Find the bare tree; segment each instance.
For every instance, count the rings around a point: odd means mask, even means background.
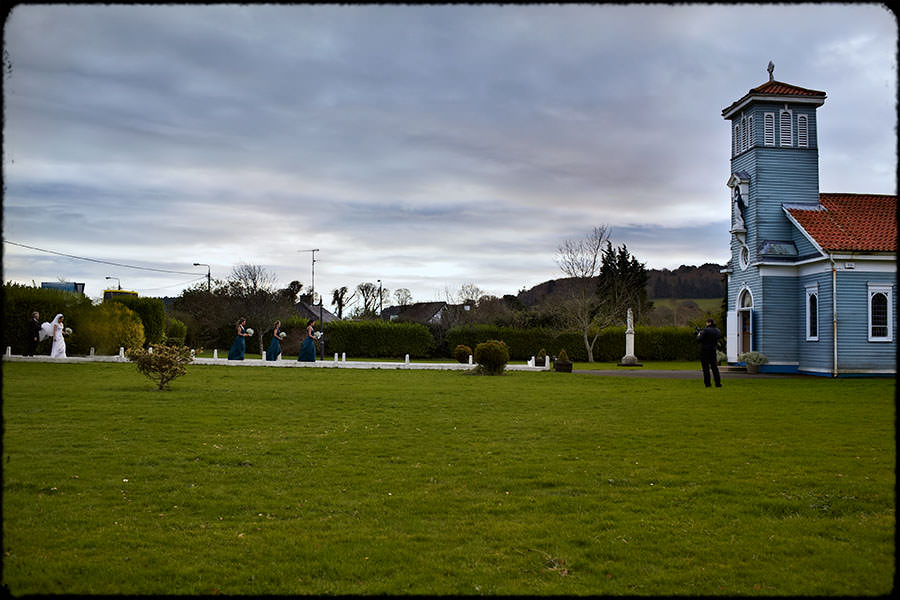
[[[240,263],[234,266],[226,284],[229,289],[229,293],[240,295],[252,295],[258,292],[273,292],[277,284],[277,276],[266,269],[263,266]]]
[[[409,289],[405,288],[399,288],[394,291],[394,296],[398,305],[401,306],[406,306],[412,303],[412,295]]]
[[[332,290],[332,305],[336,307],[338,320],[343,318],[343,311],[355,295],[355,294],[348,296],[349,290],[345,285],[340,288]]]
[[[589,362],[593,362],[593,348],[602,329],[612,324],[603,311],[599,311],[599,301],[595,279],[599,273],[602,265],[602,253],[604,244],[608,241],[609,229],[605,224],[594,228],[584,238],[577,240],[566,240],[558,249],[556,260],[562,272],[573,280],[569,297],[560,304],[563,321],[568,325],[581,331]]]
[[[361,311],[362,315],[374,315],[376,306],[378,305],[379,297],[379,289],[376,284],[369,282],[365,282],[357,285],[356,289],[359,296],[362,301]]]
[[[254,329],[254,336],[258,343],[260,354],[264,354],[264,334],[272,323],[286,310],[293,310],[293,302],[285,302],[288,295],[281,293],[276,289],[277,277],[263,266],[240,263],[234,267],[225,285],[225,293],[230,300],[234,320],[241,316],[247,319],[248,327]]]

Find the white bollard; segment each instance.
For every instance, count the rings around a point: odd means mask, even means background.
[[[473,363],[473,356],[471,355],[469,355],[468,362],[469,365],[472,365]]]
[[[6,356],[11,356],[11,346],[7,346],[6,351]]]
[[[217,349],[214,349],[213,359],[217,359],[218,357],[218,353]]]
[[[95,354],[95,349],[94,347],[90,347],[89,357],[93,358]]]
[[[342,355],[342,362],[346,362],[346,352],[343,352]]]
[[[405,363],[407,366],[410,362],[410,358],[409,354],[406,354],[405,357]]]
[[[337,363],[338,361],[338,354],[336,351],[334,354],[334,362]]]
[[[120,349],[118,357],[119,360],[123,360],[125,359],[124,352],[124,347],[120,347]]]

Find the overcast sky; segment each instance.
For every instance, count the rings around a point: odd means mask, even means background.
[[[728,262],[730,128],[720,111],[768,79],[766,65],[773,60],[776,80],[828,93],[818,123],[821,192],[896,193],[897,25],[894,15],[880,4],[614,5],[196,5],[23,5],[9,12],[4,31],[3,239],[9,242],[125,266],[75,259],[3,243],[4,281],[78,281],[96,298],[112,277],[143,295],[173,296],[205,277],[208,262],[214,278],[225,279],[237,263],[260,265],[276,275],[282,287],[297,279],[309,288],[315,252],[315,287],[329,305],[333,288],[380,280],[389,289],[409,288],[415,301],[442,300],[468,282],[497,297],[563,276],[555,261],[557,247],[603,223],[649,269]]]

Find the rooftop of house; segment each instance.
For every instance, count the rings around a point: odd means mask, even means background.
[[[891,252],[897,250],[897,197],[892,195],[821,193],[819,205],[812,205],[807,208],[796,205],[786,206],[785,209],[816,242],[824,251]]]

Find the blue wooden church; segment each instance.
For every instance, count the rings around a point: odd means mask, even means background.
[[[753,350],[765,354],[769,361],[760,371],[809,373],[827,376],[896,375],[897,343],[896,304],[897,195],[819,193],[817,108],[825,103],[826,93],[776,81],[773,77],[774,64],[769,63],[769,79],[723,110],[722,117],[732,123],[731,172],[727,182],[731,199],[731,257],[724,272],[727,276],[727,303],[726,331],[728,363],[739,364],[739,354]]]

